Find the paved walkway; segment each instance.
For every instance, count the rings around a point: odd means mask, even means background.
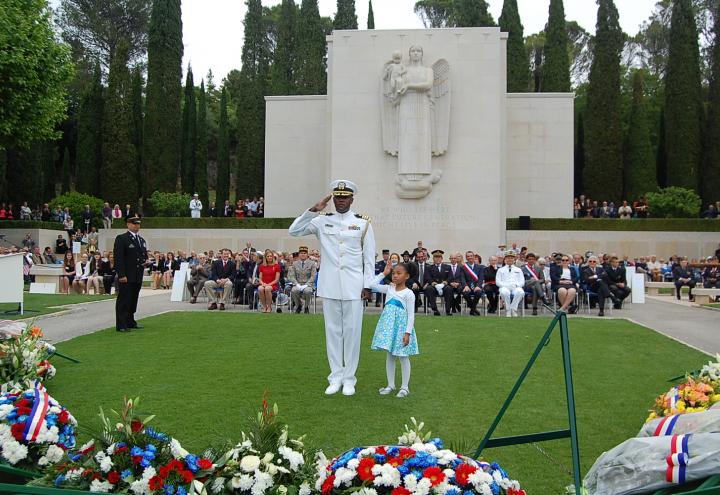
[[[646,304],[626,304],[623,310],[613,311],[612,318],[624,318],[652,329],[662,334],[713,356],[720,351],[720,311],[698,307],[686,301],[677,302],[670,296],[646,297]],[[114,310],[115,300],[111,299],[71,306],[67,311],[37,318],[37,323],[51,342],[58,342],[94,332],[98,330],[114,326],[115,322]],[[206,304],[173,303],[169,301],[170,291],[143,289],[138,307],[138,319],[171,311],[206,311]],[[245,306],[231,307],[228,312],[248,311]],[[598,310],[591,310],[590,316],[595,318]],[[379,311],[371,306],[369,312]]]

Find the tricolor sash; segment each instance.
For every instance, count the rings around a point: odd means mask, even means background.
[[[689,454],[688,443],[690,435],[674,435],[671,439],[671,453],[667,456],[666,461],[668,466],[666,473],[666,481],[670,483],[680,484],[684,484],[686,480],[686,469],[689,462]]]
[[[652,436],[668,436],[672,435],[673,430],[678,420],[679,415],[671,415],[663,418],[658,424]]]
[[[467,263],[464,263],[463,267],[467,273],[474,283],[477,283],[479,278]]]
[[[49,396],[43,386],[38,383],[34,389],[34,404],[30,414],[26,422],[26,426],[24,431],[23,436],[26,441],[34,441],[36,440],[43,425],[49,408]]]

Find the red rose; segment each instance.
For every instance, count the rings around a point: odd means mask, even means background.
[[[468,483],[468,479],[471,474],[477,471],[476,467],[466,463],[462,463],[455,470],[457,483],[462,486],[466,485]]]
[[[163,484],[163,480],[160,476],[155,476],[151,478],[150,479],[148,483],[149,484],[149,488],[153,491],[157,491],[162,489]]]
[[[68,423],[69,419],[69,412],[66,410],[62,410],[58,417],[58,422],[62,424],[64,424]]]
[[[29,407],[33,404],[30,401],[24,398],[19,400],[18,400],[14,402],[15,407]]]
[[[194,477],[192,472],[187,470],[183,470],[182,472],[181,470],[181,475],[185,483],[190,483],[193,481]]]
[[[334,486],[335,476],[331,474],[323,483],[321,489],[323,495],[329,495],[333,490]]]
[[[113,484],[117,484],[120,479],[120,474],[116,471],[112,471],[108,473],[107,477],[107,481]]]
[[[131,423],[131,429],[133,433],[139,432],[143,428],[143,424],[141,421],[137,420],[132,420]]]
[[[410,495],[411,493],[409,490],[403,487],[398,487],[393,490],[392,489],[391,495]]]
[[[357,471],[358,476],[361,480],[365,481],[372,480],[374,477],[372,473],[372,469],[375,465],[375,460],[371,457],[366,457],[361,459],[358,466]]]
[[[212,468],[212,462],[211,460],[202,458],[204,459],[199,459],[197,463],[198,467],[202,470],[207,470]]]
[[[17,407],[16,411],[19,417],[20,416],[25,415],[29,415],[31,412],[31,408],[22,406],[18,407]]]
[[[137,465],[138,464],[143,460],[143,456],[132,456],[132,462]]]
[[[423,477],[429,479],[432,486],[437,486],[445,480],[445,475],[442,470],[438,466],[426,468],[423,472]]]
[[[16,423],[11,426],[11,432],[13,436],[16,440],[20,441],[24,440],[24,434],[23,434],[26,424],[23,422],[19,423]]]
[[[173,459],[168,465],[171,470],[182,471],[184,468],[184,463],[176,459]]]

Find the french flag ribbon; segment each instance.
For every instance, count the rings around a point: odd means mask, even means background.
[[[23,434],[25,441],[34,441],[36,440],[43,425],[49,408],[49,396],[42,384],[36,383],[34,390],[34,404],[24,430]]]
[[[666,395],[666,398],[668,398],[670,403],[670,410],[675,409],[677,403],[680,399],[680,395],[679,395],[677,387],[673,387]]]
[[[665,416],[658,424],[652,436],[669,436],[671,435],[680,415]]]
[[[464,268],[469,277],[475,282],[477,282],[478,281],[478,277],[472,269],[467,263],[464,263]]]
[[[689,462],[689,454],[688,443],[690,435],[673,435],[671,438],[671,452],[666,459],[667,465],[666,478],[667,482],[677,484],[684,484],[686,480],[686,468]]]

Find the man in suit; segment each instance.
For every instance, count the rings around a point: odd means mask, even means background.
[[[622,301],[630,295],[631,289],[627,287],[626,272],[625,267],[621,265],[618,257],[614,255],[610,257],[610,265],[605,269],[606,273],[606,280],[610,291],[614,298],[614,309],[620,309],[622,305]]]
[[[674,267],[672,271],[673,275],[673,278],[676,290],[676,296],[677,300],[680,300],[681,292],[681,288],[685,286],[689,287],[689,300],[693,301],[694,299],[692,291],[696,284],[692,271],[688,266],[688,262],[687,258],[682,258],[679,264]]]
[[[499,289],[496,283],[496,275],[498,268],[498,260],[497,256],[491,256],[489,259],[489,264],[485,267],[484,276],[483,290],[488,298],[488,313],[495,313],[498,307]]]
[[[428,267],[425,273],[425,280],[427,284],[424,293],[426,299],[435,316],[440,316],[437,306],[436,300],[438,295],[442,295],[444,297],[446,309],[446,315],[451,316],[453,292],[448,289],[447,285],[449,277],[449,266],[443,263],[444,251],[438,249],[432,252],[433,258],[433,264]]]
[[[375,262],[375,275],[378,275],[384,271],[389,259],[390,253],[390,249],[382,249],[382,260]],[[384,294],[377,292],[375,298],[375,306],[380,308],[380,303],[384,298]]]
[[[416,246],[413,250],[411,254],[411,258],[416,261],[417,261],[417,256],[418,252],[423,251],[425,251],[422,241],[418,241]]]
[[[590,291],[597,294],[599,309],[598,316],[604,316],[605,299],[611,298],[615,304],[616,298],[610,291],[606,281],[606,275],[605,271],[600,264],[597,256],[591,255],[588,259],[587,265],[582,270],[582,279]]]
[[[423,293],[428,283],[425,280],[425,274],[429,265],[426,261],[426,252],[423,250],[419,250],[415,255],[415,261],[414,263],[417,268],[417,278],[408,281],[407,286],[412,290],[415,295],[415,311],[417,311],[421,303],[419,295]]]
[[[303,308],[303,300],[304,302],[304,313],[308,314],[311,300],[313,293],[317,270],[315,262],[308,260],[308,247],[304,246],[300,246],[298,250],[298,260],[293,262],[288,271],[288,278],[292,283],[291,296],[292,302],[295,306],[295,312],[300,313]]]
[[[470,315],[479,316],[480,314],[477,310],[477,305],[483,295],[482,286],[484,279],[484,266],[476,262],[476,254],[472,251],[466,251],[466,261],[462,267],[464,273],[465,285],[462,291],[465,299],[470,309]]]
[[[225,305],[229,304],[232,293],[233,284],[236,274],[235,262],[230,259],[230,249],[223,249],[220,258],[212,263],[210,278],[204,285],[210,304],[207,310],[213,310],[218,309],[218,298],[216,289],[223,288],[223,298],[219,305],[220,311],[225,310]]]
[[[466,284],[464,272],[461,266],[462,260],[462,253],[457,252],[450,255],[450,262],[448,280],[448,289],[451,294],[449,299],[451,304],[451,314],[461,312],[461,296]],[[446,314],[447,312],[447,304],[446,306]]]
[[[195,304],[198,296],[209,278],[211,270],[211,266],[205,254],[201,252],[198,259],[198,263],[192,264],[190,271],[190,278],[187,282],[188,289],[192,295],[190,303]]]
[[[546,304],[545,291],[545,282],[544,271],[536,264],[537,260],[535,253],[529,252],[526,256],[526,263],[521,269],[525,279],[524,289],[530,291],[532,306],[532,314],[537,315],[538,300],[539,300]]]
[[[116,330],[120,332],[126,332],[134,328],[141,328],[135,320],[134,315],[137,309],[137,304],[140,290],[142,286],[144,269],[148,264],[147,246],[145,241],[139,234],[141,220],[139,216],[135,214],[128,216],[126,223],[128,231],[117,236],[114,243],[114,254],[118,285],[118,293],[116,301]]]

